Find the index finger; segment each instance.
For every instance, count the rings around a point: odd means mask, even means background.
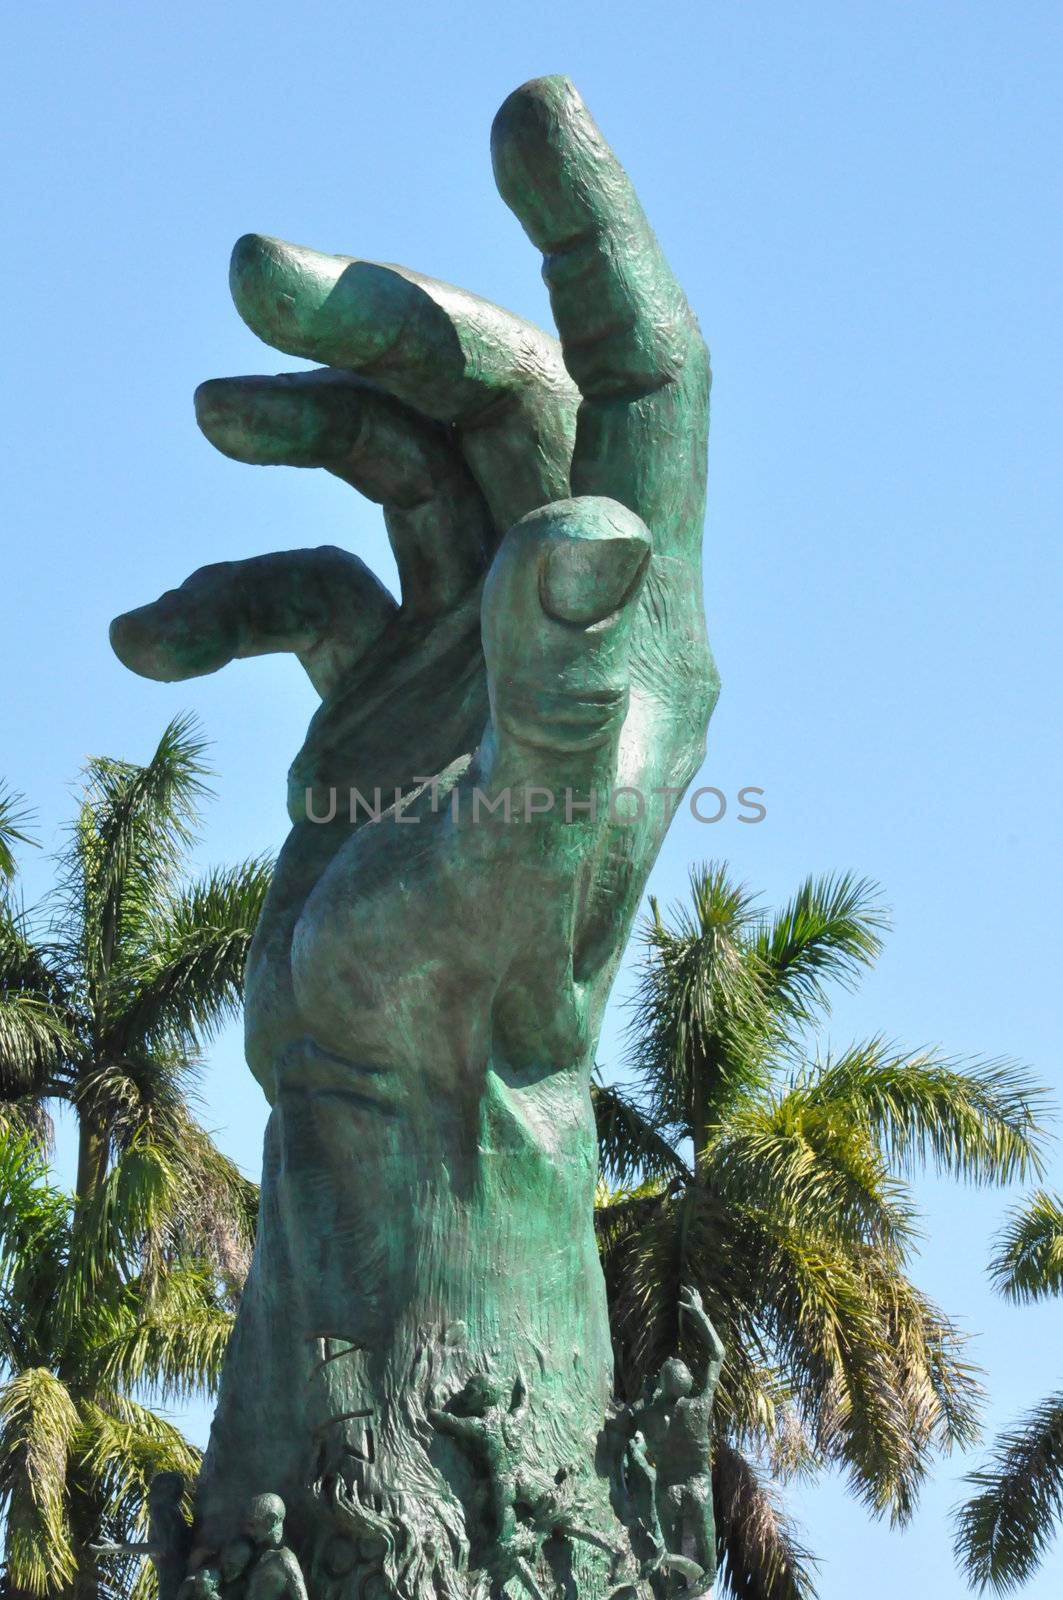
[[[531,81],[512,93],[499,110],[492,129],[492,159],[498,190],[544,256],[544,271],[568,369],[587,398],[633,398],[662,387],[680,374],[699,336],[687,301],[671,272],[627,176],[601,134],[577,90],[567,78],[556,76]]]

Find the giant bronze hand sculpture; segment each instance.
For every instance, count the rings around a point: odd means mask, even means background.
[[[247,1058],[273,1108],[266,1137],[259,1232],[197,1496],[197,1544],[217,1550],[238,1526],[249,1494],[280,1493],[311,1595],[455,1593],[517,1575],[533,1590],[544,1559],[521,1533],[497,1526],[505,1494],[479,1481],[473,1455],[428,1415],[463,1405],[471,1377],[495,1387],[514,1506],[545,1469],[582,1482],[580,1503],[603,1529],[613,1518],[595,1444],[612,1397],[610,1338],[592,1223],[597,1150],[588,1084],[604,1006],[637,903],[678,797],[700,764],[716,683],[702,617],[701,567],[709,366],[698,328],[623,173],[570,83],[555,77],[523,86],[500,109],[491,140],[496,183],[542,256],[561,343],[486,301],[404,269],[317,253],[254,235],[236,244],[230,281],[240,315],[273,347],[326,364],[316,372],[208,381],[196,394],[199,425],[218,449],[240,461],[325,467],[382,505],[402,584],[398,604],[354,555],[329,547],[215,565],[112,626],[114,649],[134,671],[167,681],[213,671],[237,656],[293,651],[323,697],[290,775],[291,826],[250,960],[246,994]],[[586,1540],[571,1559],[586,1594],[607,1588],[609,1558]],[[508,1411],[516,1383],[527,1388],[518,1439]]]

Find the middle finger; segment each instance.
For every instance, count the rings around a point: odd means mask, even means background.
[[[245,235],[234,248],[230,276],[234,301],[243,319],[265,341],[289,354],[369,375],[375,384],[433,419],[458,426],[465,454],[501,530],[538,504],[566,495],[579,394],[565,370],[557,341],[525,321],[479,297],[399,267],[327,255],[258,235]]]

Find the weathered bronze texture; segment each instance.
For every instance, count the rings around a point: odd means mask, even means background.
[[[410,271],[247,236],[234,247],[230,283],[240,315],[272,347],[325,364],[317,372],[211,380],[195,396],[201,430],[239,462],[324,467],[382,505],[402,584],[396,600],[354,554],[328,547],[217,564],[112,625],[113,648],[134,671],[166,681],[214,671],[232,659],[278,650],[296,653],[322,698],[288,778],[291,826],[251,956],[246,994],[247,1058],[272,1107],[265,1145],[260,1230],[198,1489],[195,1540],[207,1581],[252,1596],[265,1581],[217,1564],[242,1532],[250,1495],[281,1495],[292,1567],[273,1562],[295,1600],[300,1567],[313,1600],[435,1597],[511,1589],[593,1595],[681,1570],[706,1582],[707,1405],[679,1395],[683,1426],[650,1402],[632,1455],[615,1422],[609,1325],[592,1225],[597,1153],[588,1082],[606,1000],[651,865],[681,793],[699,766],[718,685],[703,622],[701,554],[710,366],[698,327],[623,172],[569,81],[550,77],[522,86],[500,108],[491,137],[496,184],[541,254],[560,341],[480,298]],[[618,1513],[610,1438],[657,1476],[650,1503]],[[685,1490],[673,1457],[694,1424],[706,1431]],[[643,1556],[632,1552],[629,1524],[649,1519]]]

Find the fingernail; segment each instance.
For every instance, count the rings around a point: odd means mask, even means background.
[[[650,550],[647,539],[635,535],[592,539],[568,539],[554,544],[547,555],[540,575],[540,597],[544,610],[555,619],[584,626],[598,622],[620,609],[638,588],[649,560]]]

